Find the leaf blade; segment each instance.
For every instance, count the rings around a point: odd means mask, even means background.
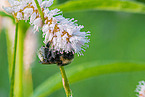
[[[109,1],[103,0],[104,1],[96,0],[83,0],[81,1],[69,1],[67,2],[54,7],[52,8],[57,8],[65,12],[77,11],[84,10],[97,10],[112,11],[123,12],[136,13],[145,14],[145,4],[139,2],[133,1],[119,1],[107,0]]]
[[[100,76],[100,75],[116,73],[123,72],[127,72],[144,71],[145,69],[145,64],[126,63],[111,63],[107,65],[98,65],[99,63],[95,61],[90,64],[85,63],[80,65],[73,66],[67,69],[66,68],[66,72],[68,76],[68,78],[71,84],[84,79],[96,76]],[[49,78],[48,79],[48,80],[43,83],[37,88],[36,88],[32,97],[44,97],[49,95],[59,89],[62,88],[61,76],[60,73],[58,73],[53,76]]]

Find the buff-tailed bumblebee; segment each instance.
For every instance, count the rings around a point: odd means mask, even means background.
[[[63,66],[68,64],[71,63],[74,58],[74,54],[71,50],[71,52],[64,52],[66,51],[61,52],[56,50],[55,52],[53,49],[53,51],[49,49],[51,43],[49,42],[45,45],[47,46],[43,46],[39,49],[38,54],[38,56],[40,60],[40,63],[45,64],[56,64],[60,66]]]

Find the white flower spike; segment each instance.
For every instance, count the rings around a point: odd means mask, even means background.
[[[140,81],[138,86],[137,84],[136,93],[137,91],[137,97],[145,97],[145,81]]]
[[[86,51],[84,50],[88,47],[87,43],[91,41],[87,38],[90,34],[90,32],[81,32],[80,30],[85,27],[81,25],[76,24],[77,20],[74,20],[74,18],[71,19],[63,17],[62,12],[58,9],[49,10],[48,6],[49,7],[53,4],[53,0],[48,0],[50,1],[44,0],[46,1],[38,0],[38,1],[42,11],[43,11],[44,17],[44,23],[43,23],[37,8],[35,3],[34,0],[20,0],[22,1],[14,0],[9,0],[10,3],[12,7],[5,8],[6,11],[10,13],[18,20],[23,20],[28,21],[29,19],[29,23],[34,26],[34,32],[39,31],[39,28],[42,28],[44,40],[46,46],[49,41],[50,45],[49,50],[53,51],[66,52],[66,53],[71,52],[79,54],[77,55],[82,55],[82,51]]]

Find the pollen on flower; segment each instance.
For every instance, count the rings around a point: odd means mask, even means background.
[[[42,30],[44,39],[44,43],[46,46],[48,42],[50,43],[49,50],[53,51],[51,52],[59,51],[60,53],[67,52],[65,53],[73,52],[71,53],[76,53],[79,55],[83,55],[82,52],[83,51],[88,47],[88,42],[91,41],[87,38],[90,34],[90,32],[81,32],[80,30],[85,27],[82,25],[78,25],[76,22],[78,21],[73,18],[72,19],[63,17],[63,16],[62,12],[58,9],[49,10],[48,6],[49,7],[53,4],[53,0],[46,1],[38,0],[40,6],[44,15],[44,21],[43,23],[39,13],[35,3],[33,0],[26,0],[11,2],[13,0],[10,0],[10,2],[12,7],[6,8],[4,9],[10,13],[18,20],[23,20],[28,21],[29,19],[29,23],[34,26],[34,32],[38,31],[39,27]]]
[[[137,87],[135,91],[136,93],[137,91],[137,97],[145,97],[145,81],[140,81],[138,86],[137,84]]]
[[[59,14],[63,13],[59,11],[61,10],[55,9],[50,11],[47,9],[45,10],[44,11],[45,23],[42,28],[43,34],[43,35],[45,38],[44,42],[46,45],[49,41],[50,42],[52,43],[50,47],[51,50],[57,50],[61,52],[66,51],[64,52],[68,52],[72,51],[74,53],[78,53],[78,55],[82,55],[82,50],[86,51],[85,50],[85,48],[89,46],[86,44],[90,41],[89,40],[87,36],[90,35],[90,32],[80,32],[81,29],[85,27],[81,25],[76,24],[77,20],[66,18],[62,17],[64,16]]]

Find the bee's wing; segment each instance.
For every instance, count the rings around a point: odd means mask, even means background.
[[[44,60],[45,54],[45,47],[42,46],[38,51],[37,54],[41,62],[45,61]]]

